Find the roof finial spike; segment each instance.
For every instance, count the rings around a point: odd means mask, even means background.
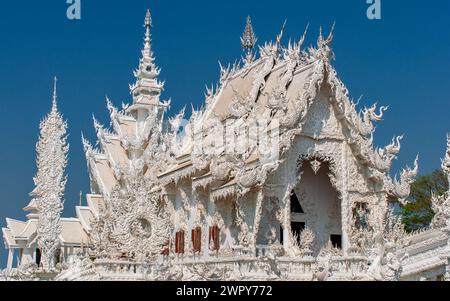
[[[149,56],[151,56],[151,34],[150,30],[152,26],[152,21],[151,17],[150,10],[147,10],[146,16],[145,19],[144,26],[146,29],[145,37],[144,42],[144,55]]]
[[[253,49],[256,43],[257,39],[253,30],[253,29],[250,16],[247,16],[246,23],[246,24],[243,35],[241,38],[241,43],[243,48],[246,53],[245,61],[245,65],[249,65],[253,62],[254,56],[252,52]]]
[[[150,28],[148,27],[152,27],[152,23],[151,14],[149,9],[147,9],[145,20],[145,27]]]
[[[328,40],[330,44],[331,43],[333,39],[334,35],[334,33],[336,22],[334,21],[330,31],[329,35],[327,39],[327,42]]]
[[[287,21],[287,19],[285,19],[285,20],[282,27],[280,34],[277,36],[276,41],[277,49],[280,49],[281,47],[281,40],[283,36],[285,28]]]
[[[323,35],[323,30],[321,25],[320,27],[320,31],[318,41],[318,46],[321,48],[327,46],[329,46],[333,40],[334,35],[334,31],[336,22],[334,22],[331,29],[329,34],[327,38],[325,39]]]
[[[307,33],[309,28],[309,24],[310,26],[309,21],[302,36],[300,39],[299,43],[299,47],[301,47],[303,44],[306,38]]]
[[[57,78],[55,75],[54,80],[54,89],[53,94],[52,107],[52,111],[57,111]]]
[[[251,53],[251,52],[255,45],[257,40],[252,26],[251,17],[247,16],[245,29],[242,37],[241,38],[241,43],[243,48],[247,53],[247,54]]]

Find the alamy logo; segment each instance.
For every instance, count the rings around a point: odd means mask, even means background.
[[[367,10],[367,18],[370,20],[380,20],[381,18],[381,0],[367,0],[367,4],[369,4],[369,6]]]
[[[80,20],[81,18],[81,0],[66,0],[66,3],[70,5],[68,6],[66,14],[68,19],[71,20]]]

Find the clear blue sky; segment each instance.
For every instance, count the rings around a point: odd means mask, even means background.
[[[117,106],[130,100],[128,84],[133,82],[132,71],[137,65],[143,40],[143,21],[146,9],[151,8],[153,19],[153,47],[158,65],[162,68],[161,79],[166,80],[164,97],[172,99],[172,114],[189,102],[199,106],[204,100],[204,85],[217,82],[219,73],[218,60],[224,63],[233,62],[241,57],[240,36],[243,30],[246,16],[251,15],[259,43],[274,39],[286,18],[287,24],[284,43],[291,37],[296,39],[302,34],[306,24],[311,23],[306,44],[315,43],[320,25],[324,25],[326,33],[334,20],[337,24],[333,47],[337,59],[334,64],[341,78],[349,88],[351,96],[356,99],[363,95],[361,105],[369,105],[376,101],[391,107],[378,127],[375,138],[376,144],[382,146],[389,143],[394,134],[406,134],[400,156],[393,168],[396,173],[401,166],[412,163],[416,154],[420,154],[421,173],[426,173],[438,168],[445,149],[445,136],[450,130],[450,30],[448,18],[450,2],[441,0],[427,1],[382,1],[382,20],[372,22],[366,18],[367,0],[335,1],[331,0],[255,1],[198,1],[137,0],[131,1],[81,0],[82,18],[79,22],[66,19],[66,0],[30,1],[2,1],[0,7],[0,126],[2,130],[0,154],[0,225],[5,226],[4,217],[25,218],[21,210],[29,201],[28,194],[33,188],[32,178],[35,173],[35,145],[38,135],[38,123],[51,108],[52,79],[55,74],[59,79],[59,107],[68,120],[70,149],[65,209],[65,216],[73,216],[80,190],[87,193],[89,187],[87,169],[80,139],[81,130],[91,141],[95,141],[92,114],[105,124],[109,124],[105,102],[105,94],[109,96]],[[5,249],[0,246],[0,267],[5,265]]]

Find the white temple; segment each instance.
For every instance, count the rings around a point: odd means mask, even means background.
[[[450,192],[432,199],[436,216],[430,228],[419,233],[407,234],[393,208],[396,202],[407,202],[411,185],[418,172],[418,163],[402,172],[399,179],[390,177],[391,163],[399,154],[401,137],[396,138],[384,148],[374,148],[373,143],[375,123],[381,121],[386,108],[374,105],[359,112],[331,63],[334,56],[330,47],[334,30],[326,37],[320,32],[316,47],[302,48],[306,32],[299,41],[282,46],[283,29],[274,42],[260,47],[258,57],[254,50],[256,39],[249,17],[241,42],[245,52],[241,63],[226,68],[221,66],[220,79],[216,87],[207,88],[205,106],[185,121],[183,112],[168,121],[164,115],[171,102],[160,99],[165,84],[158,79],[159,72],[151,47],[151,15],[146,13],[144,47],[138,68],[134,73],[136,80],[130,87],[133,102],[118,109],[107,99],[112,128],[108,129],[95,120],[99,149],[83,138],[92,191],[86,195],[87,206],[76,206],[77,218],[60,218],[65,179],[63,174],[66,162],[65,124],[56,107],[56,91],[49,120],[57,119],[55,135],[46,134],[41,123],[41,140],[53,145],[52,151],[43,155],[38,143],[38,170],[31,202],[24,210],[29,212],[27,222],[7,219],[7,227],[2,229],[5,245],[9,252],[8,265],[0,277],[9,280],[45,279],[70,280],[375,280],[450,280]],[[442,168],[450,176],[450,137],[449,147]],[[49,170],[55,170],[57,175],[47,176]]]

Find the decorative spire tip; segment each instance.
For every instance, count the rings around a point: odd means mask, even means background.
[[[145,20],[145,27],[150,27],[152,26],[152,22],[150,10],[148,8],[147,10]]]
[[[53,95],[52,106],[52,110],[56,111],[57,109],[57,80],[58,80],[56,76],[54,78],[54,86]]]
[[[256,43],[257,39],[252,26],[251,17],[247,15],[246,24],[243,35],[241,39],[242,46],[249,54],[254,47]]]

